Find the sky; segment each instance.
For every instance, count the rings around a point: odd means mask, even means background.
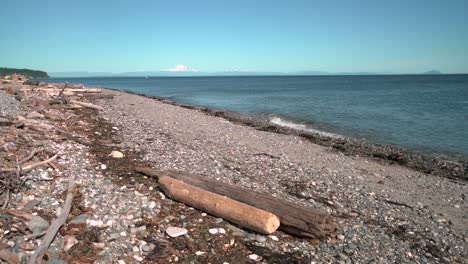
[[[142,71],[214,72],[233,71],[268,72],[292,72],[303,71],[417,73],[432,70],[439,70],[445,73],[468,73],[468,1],[464,0],[410,0],[355,0],[329,1],[297,0],[279,1],[271,0],[177,1],[139,0],[127,1],[82,0],[78,1],[48,0],[3,0],[0,9],[0,66],[37,69],[51,72],[80,71],[116,73]]]

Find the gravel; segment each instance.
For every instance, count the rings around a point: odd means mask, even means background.
[[[16,100],[13,96],[8,95],[5,91],[1,90],[0,91],[0,118],[5,117],[10,117],[17,116],[20,110],[20,102]]]
[[[51,153],[58,153],[57,168],[39,168],[28,173],[23,191],[12,195],[8,208],[32,213],[41,218],[41,231],[59,213],[66,193],[69,177],[74,177],[79,187],[69,219],[52,244],[48,253],[50,263],[166,263],[171,262],[194,263],[354,263],[462,263],[467,257],[467,187],[465,182],[425,174],[394,164],[386,165],[367,158],[345,155],[295,136],[271,133],[236,124],[221,118],[207,115],[201,111],[182,108],[139,96],[111,91],[106,91],[115,98],[95,102],[107,108],[101,116],[109,122],[100,121],[90,112],[75,112],[85,122],[96,126],[75,130],[95,143],[87,146],[68,140],[48,141],[47,148]],[[267,236],[254,233],[167,198],[156,187],[154,180],[134,175],[128,165],[134,161],[144,161],[159,169],[175,169],[199,174],[214,179],[264,192],[335,215],[340,225],[337,236],[320,241],[296,238],[280,232]],[[22,220],[0,212],[0,245],[15,254],[25,263],[42,238],[25,239],[26,226]],[[0,109],[4,115],[4,102],[9,101],[17,106],[6,107],[11,116],[21,113],[18,102],[0,91]],[[185,231],[179,237],[171,237],[166,232],[172,228]],[[124,157],[114,158],[108,155],[113,151],[120,151]],[[73,119],[72,111],[66,109],[65,114]]]
[[[233,123],[222,118],[206,115],[203,111],[183,108],[131,94],[108,91],[115,96],[113,100],[102,102],[106,109],[103,116],[119,129],[116,133],[121,140],[120,148],[139,153],[145,161],[162,170],[173,169],[195,173],[214,179],[264,192],[338,216],[340,227],[338,237],[328,239],[319,243],[288,237],[288,243],[284,245],[284,238],[259,242],[255,237],[247,236],[248,240],[262,245],[271,251],[299,255],[304,260],[331,262],[339,261],[372,262],[454,262],[461,261],[466,257],[467,227],[466,211],[468,207],[466,202],[467,188],[466,183],[423,173],[395,164],[384,164],[365,157],[347,156],[330,148],[317,145],[294,135],[284,135],[261,131]],[[268,262],[266,252],[263,260]]]

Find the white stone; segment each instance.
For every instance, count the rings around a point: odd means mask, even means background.
[[[87,221],[90,226],[101,227],[103,224],[104,223],[100,220],[87,220]]]
[[[217,234],[219,232],[218,228],[211,228],[210,230],[209,228],[209,233],[212,234]]]
[[[152,209],[156,207],[156,202],[152,201],[151,201],[148,206],[151,210]]]
[[[101,164],[100,168],[101,166],[101,170],[105,170],[107,167],[107,165],[105,164]]]
[[[218,228],[218,232],[221,234],[225,234],[226,232],[224,228]]]
[[[205,254],[207,253],[202,251],[197,251],[195,254],[198,256]]]
[[[122,232],[121,231],[120,236],[125,237],[127,236],[126,232]]]
[[[188,230],[184,228],[174,227],[168,227],[166,230],[167,235],[169,235],[171,237],[178,237],[184,235],[188,233]]]
[[[275,241],[279,241],[278,237],[273,235],[271,235],[270,238]]]
[[[124,156],[124,154],[122,152],[118,151],[112,151],[109,156],[110,156],[114,158],[123,158]]]
[[[259,257],[259,256],[255,254],[252,254],[248,255],[249,259],[253,260],[257,260]]]

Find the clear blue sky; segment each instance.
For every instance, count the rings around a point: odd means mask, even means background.
[[[363,71],[405,73],[419,72],[436,69],[446,73],[468,73],[468,0],[446,0],[393,0],[293,1],[258,0],[176,1],[164,1],[150,0],[145,1],[61,0],[4,0],[0,5],[0,66],[34,68],[53,72],[60,71],[92,71],[119,72],[169,69],[181,64],[204,72],[221,71],[232,69],[251,71],[273,71],[288,72],[310,70],[337,72],[356,72]]]

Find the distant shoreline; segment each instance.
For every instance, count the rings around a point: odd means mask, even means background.
[[[419,73],[397,74],[390,73],[388,74],[378,74],[380,73],[372,74],[308,74],[254,74],[238,74],[240,75],[228,74],[225,75],[221,74],[214,74],[186,75],[152,75],[150,74],[146,75],[142,74],[136,75],[121,75],[117,74],[113,75],[98,75],[76,76],[50,76],[50,78],[57,79],[64,79],[97,78],[146,78],[144,77],[153,78],[182,78],[191,77],[189,78],[198,77],[316,77],[336,77],[369,76],[429,76],[452,75],[468,75],[468,73],[443,73],[437,74]],[[39,78],[38,80],[43,80]],[[42,79],[45,81],[46,79]]]

